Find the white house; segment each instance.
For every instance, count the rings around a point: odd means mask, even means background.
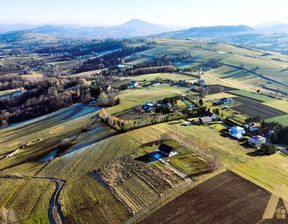
[[[238,126],[234,126],[236,127],[231,127],[233,128],[229,129],[229,135],[237,139],[242,139],[244,134],[245,134],[245,132],[244,128]]]
[[[192,125],[192,123],[188,121],[187,121],[183,123],[183,126],[188,126]]]
[[[248,143],[254,147],[256,148],[261,147],[262,144],[266,143],[266,138],[259,135],[255,136],[254,136],[250,138],[249,137]]]
[[[134,87],[139,85],[139,83],[135,81],[132,81],[128,87],[128,89],[133,88],[134,88]]]

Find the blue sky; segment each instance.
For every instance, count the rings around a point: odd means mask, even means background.
[[[236,25],[240,24],[251,25],[255,25],[266,21],[273,20],[280,21],[288,23],[288,15],[287,17],[288,4],[288,0],[196,0],[100,0],[4,0],[0,0],[0,6],[1,10],[0,17],[0,23],[4,23],[57,24],[107,25],[116,25],[121,24],[131,19],[135,18],[158,24],[166,24],[182,26],[197,26],[220,25]]]

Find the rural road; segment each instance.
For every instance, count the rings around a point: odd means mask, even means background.
[[[169,193],[152,204],[146,208],[142,210],[136,214],[131,218],[125,222],[123,223],[126,224],[132,224],[139,220],[139,218],[152,211],[158,207],[166,202],[170,201],[168,200],[170,199],[178,193],[190,185],[193,181],[183,173],[177,169],[167,162],[161,159],[159,161],[164,164],[168,166],[168,167],[176,172],[180,177],[184,178],[186,183],[185,183]]]

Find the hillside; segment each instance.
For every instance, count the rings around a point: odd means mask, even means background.
[[[288,35],[284,33],[283,29],[286,25],[277,25],[273,26],[276,30],[277,26],[282,28],[282,32],[264,32],[265,27],[259,28],[254,29],[250,27],[242,25],[237,26],[222,26],[200,27],[196,27],[188,29],[168,32],[153,36],[163,38],[182,39],[189,39],[207,41],[219,42],[229,44],[237,45],[242,47],[251,48],[256,48],[266,50],[276,51],[287,54],[288,50]]]
[[[224,36],[229,36],[237,34],[244,32],[248,32],[253,31],[253,29],[247,26],[241,25],[237,26],[221,26],[201,27],[195,27],[185,30],[170,32],[159,35],[159,36],[163,37],[172,38],[188,38],[203,37],[207,37],[216,38]]]
[[[19,35],[24,32],[30,33],[43,34],[51,35],[55,37],[81,39],[95,39],[118,38],[122,38],[139,37],[151,35],[166,32],[172,29],[140,20],[133,19],[121,25],[113,26],[104,26],[84,27],[80,27],[76,25],[73,26],[69,25],[47,25],[34,28],[26,29],[30,26],[22,26],[25,31],[21,30],[16,31],[9,33],[2,34],[1,36],[5,34],[4,39],[8,39],[12,36]],[[16,26],[14,29],[10,28],[15,31],[17,28]],[[21,29],[21,26],[18,27]]]

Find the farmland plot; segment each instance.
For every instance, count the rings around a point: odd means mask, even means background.
[[[271,220],[262,220],[263,215],[271,194],[263,189],[231,172],[225,172],[214,177],[204,182],[183,194],[156,211],[151,215],[139,222],[140,224],[157,223],[195,223],[199,224],[216,223],[261,223],[281,223],[286,220],[280,220],[275,217]],[[282,201],[278,206],[278,208],[284,205]]]
[[[252,117],[256,116],[260,116],[262,119],[266,119],[279,116],[286,115],[286,113],[282,111],[272,108],[258,102],[254,101],[241,97],[237,97],[233,99],[242,104],[231,108],[233,109],[247,115]]]

